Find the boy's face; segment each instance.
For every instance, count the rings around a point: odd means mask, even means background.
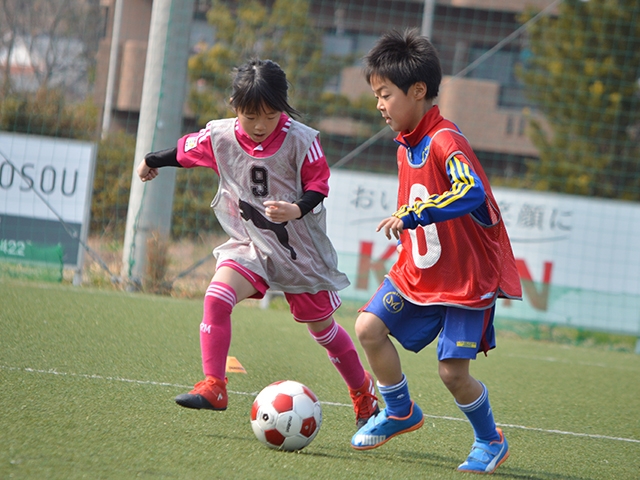
[[[370,85],[378,101],[377,108],[381,113],[387,124],[393,130],[397,132],[409,132],[415,129],[422,118],[428,109],[427,101],[425,103],[426,87],[422,81],[411,86],[406,94],[390,80],[373,76],[370,80]]]
[[[238,109],[237,114],[238,120],[242,128],[250,137],[255,143],[260,143],[272,134],[279,122],[280,118],[282,112],[267,107],[257,112],[252,113],[242,111]]]

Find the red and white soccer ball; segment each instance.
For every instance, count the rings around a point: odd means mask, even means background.
[[[322,421],[322,412],[320,403],[316,395],[306,386],[298,382],[286,380],[276,382],[266,387],[259,393],[254,401],[251,412],[251,425],[256,436],[259,440],[270,448],[288,451],[299,450],[310,444],[319,432]]]

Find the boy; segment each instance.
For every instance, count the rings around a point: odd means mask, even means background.
[[[420,428],[424,421],[420,407],[412,401],[397,351],[390,339],[391,334],[405,349],[418,352],[438,337],[438,366],[441,379],[473,427],[475,439],[468,459],[458,467],[459,472],[492,473],[509,455],[507,442],[501,430],[496,428],[485,385],[469,375],[470,359],[495,347],[493,317],[497,297],[521,299],[521,288],[515,262],[505,227],[485,173],[468,142],[455,125],[443,118],[434,102],[441,80],[441,69],[437,53],[429,40],[410,30],[403,34],[395,31],[385,34],[365,57],[365,76],[378,101],[377,108],[391,128],[397,132],[399,181],[398,210],[379,224],[376,230],[398,239],[398,259],[372,299],[362,309],[356,323],[356,333],[378,382],[378,387],[387,407],[367,422],[352,438],[352,447],[363,450],[379,447],[394,436]]]

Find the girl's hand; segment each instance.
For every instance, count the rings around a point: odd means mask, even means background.
[[[376,229],[376,232],[383,230],[385,235],[388,239],[391,239],[391,233],[397,240],[404,229],[402,220],[396,217],[392,216],[387,218],[380,222]]]
[[[137,173],[142,182],[153,180],[159,173],[159,168],[152,168],[148,167],[145,160],[141,160],[143,161],[138,165],[137,169]]]
[[[262,204],[265,206],[265,215],[272,221],[276,223],[282,223],[299,218],[301,214],[300,208],[295,204],[283,201],[266,201]]]

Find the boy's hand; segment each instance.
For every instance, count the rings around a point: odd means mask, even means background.
[[[403,230],[403,221],[395,216],[392,216],[387,218],[380,222],[376,229],[376,232],[383,230],[385,235],[388,239],[391,239],[391,233],[397,239],[398,239]]]
[[[296,219],[301,216],[301,212],[299,206],[295,204],[283,201],[266,201],[262,203],[265,207],[265,214],[272,222],[281,223]]]
[[[153,179],[157,176],[159,172],[159,168],[152,168],[148,167],[144,158],[137,168],[137,173],[142,182],[149,181]]]

